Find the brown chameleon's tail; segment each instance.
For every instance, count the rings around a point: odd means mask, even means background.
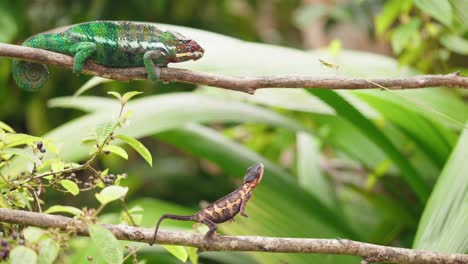
[[[150,246],[153,245],[156,240],[157,233],[160,225],[163,220],[168,218],[169,219],[177,220],[182,221],[195,221],[196,219],[196,215],[183,216],[177,215],[167,214],[163,214],[159,219],[156,226],[152,241],[149,244]]]

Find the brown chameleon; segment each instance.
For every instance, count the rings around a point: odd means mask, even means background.
[[[243,185],[229,194],[211,204],[193,215],[185,216],[166,214],[162,215],[159,219],[156,226],[153,238],[150,244],[151,245],[155,243],[159,227],[162,221],[167,218],[175,220],[188,221],[193,221],[207,225],[209,229],[204,238],[208,240],[213,237],[217,229],[217,224],[226,222],[226,221],[231,220],[239,213],[245,217],[249,217],[245,212],[245,208],[248,201],[251,198],[253,191],[261,180],[264,172],[264,166],[261,162],[256,164],[248,168],[244,178]]]

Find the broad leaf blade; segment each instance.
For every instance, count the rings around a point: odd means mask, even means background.
[[[141,143],[137,140],[131,137],[124,135],[120,135],[122,134],[116,136],[116,137],[129,145],[143,157],[147,162],[151,167],[152,165],[152,156],[148,149]]]
[[[468,156],[468,130],[465,130],[442,172],[435,186],[421,218],[413,247],[419,249],[431,250],[449,253],[468,253],[468,231],[467,227],[468,219],[468,179],[467,175],[468,169],[468,163],[465,161]]]
[[[371,121],[364,116],[350,104],[334,91],[321,89],[308,90],[313,95],[317,96],[335,109],[339,115],[346,119],[357,127],[364,134],[377,145],[393,160],[400,170],[400,172],[404,179],[412,189],[419,199],[421,203],[424,203],[427,199],[429,195],[429,188],[425,183],[422,176],[417,171],[399,151],[389,139],[386,135],[381,132]]]
[[[88,226],[89,233],[91,238],[98,248],[101,255],[106,263],[112,264],[117,263],[122,263],[123,259],[123,251],[121,246],[119,242],[111,232],[102,226],[97,224],[93,224]]]

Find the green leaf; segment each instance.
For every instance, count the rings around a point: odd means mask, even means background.
[[[8,134],[6,135],[5,144],[4,148],[9,148],[22,145],[31,145],[35,143],[36,142],[41,140],[41,138],[29,135],[27,134],[18,133],[14,134]]]
[[[1,150],[0,151],[0,155],[7,154],[21,156],[26,158],[35,163],[39,165],[42,163],[40,159],[32,152],[29,150],[27,150],[19,148],[9,148]]]
[[[22,190],[18,190],[18,189],[10,192],[8,198],[9,196],[9,201],[15,205],[21,208],[28,207],[29,209],[30,205],[30,200],[32,200],[32,198],[26,193]]]
[[[108,151],[117,155],[121,157],[126,160],[128,159],[128,155],[126,151],[120,147],[115,145],[108,145],[103,148],[104,151]]]
[[[137,95],[142,94],[142,92],[136,91],[133,91],[125,93],[122,97],[122,104],[126,104],[130,99]]]
[[[468,13],[465,11],[468,10],[468,1],[466,0],[450,0],[451,3],[455,12],[455,22],[459,17],[460,21],[459,20],[461,27],[462,25],[461,32],[468,30]]]
[[[331,180],[321,172],[320,161],[321,155],[319,145],[316,138],[309,134],[304,132],[297,132],[297,161],[298,181],[302,188],[306,189],[324,204],[330,208],[338,208],[338,202]]]
[[[78,185],[74,182],[70,180],[66,179],[64,179],[59,182],[62,186],[65,189],[73,195],[76,196],[78,193],[79,195],[79,189]]]
[[[111,134],[113,129],[115,125],[114,124],[109,122],[106,122],[101,124],[96,127],[96,135],[97,141],[99,145],[103,144],[104,140]]]
[[[411,1],[403,0],[389,0],[385,2],[385,3],[382,11],[378,14],[376,18],[375,25],[377,33],[382,33],[388,29],[400,15],[405,3],[409,3],[411,6]]]
[[[46,231],[42,229],[35,227],[28,227],[24,229],[23,228],[23,233],[25,240],[31,243],[35,243],[39,241],[44,234],[46,234]]]
[[[0,28],[2,28],[2,34],[0,34],[0,42],[9,43],[14,40],[14,39],[18,32],[18,28],[17,17],[11,12],[9,12],[8,8],[1,8],[0,11]]]
[[[61,160],[57,160],[59,159],[52,161],[51,166],[52,171],[55,172],[63,171],[64,169],[64,162]]]
[[[323,89],[313,89],[307,91],[325,101],[336,110],[337,114],[349,121],[350,123],[355,125],[358,129],[383,150],[395,163],[399,169],[402,176],[418,197],[420,202],[424,203],[427,199],[429,195],[429,188],[425,183],[422,176],[418,173],[411,163],[407,159],[395,146],[386,135],[381,132],[372,122],[361,114],[361,113],[334,91]]]
[[[122,263],[123,259],[123,251],[121,246],[119,242],[111,232],[102,226],[97,224],[93,224],[88,226],[89,233],[91,238],[94,243],[98,248],[100,255],[102,256],[106,263],[112,264],[117,263]]]
[[[452,23],[452,9],[450,4],[448,0],[413,0],[414,4],[424,12],[428,14],[440,22],[444,24],[448,27],[451,27]]]
[[[418,33],[421,22],[419,18],[413,18],[410,22],[403,24],[399,25],[395,30],[392,35],[391,44],[392,42],[392,47],[395,53],[399,54],[408,46]]]
[[[468,55],[468,40],[463,38],[460,36],[453,34],[446,34],[441,37],[440,40],[443,46],[452,51],[456,53],[464,55]]]
[[[197,254],[198,249],[193,247],[186,247],[187,252],[188,254],[188,258],[191,264],[198,264],[198,252]]]
[[[413,248],[429,250],[447,253],[468,253],[468,244],[466,228],[468,219],[468,179],[467,175],[468,169],[468,162],[465,161],[468,156],[468,130],[465,129],[446,164],[437,182],[427,203],[420,221],[414,242]]]
[[[32,264],[37,263],[37,255],[34,250],[31,249],[24,246],[17,246],[10,252],[9,259],[9,263],[12,264]]]
[[[62,212],[65,213],[69,213],[75,216],[77,216],[82,215],[83,211],[75,207],[70,206],[54,205],[50,207],[43,213],[49,214]]]
[[[92,88],[100,84],[109,82],[113,81],[113,80],[100,77],[94,76],[83,85],[75,92],[73,96],[76,97],[82,94]]]
[[[50,238],[42,240],[39,243],[39,252],[37,264],[53,264],[58,255],[60,248],[60,246],[57,242]]]
[[[1,121],[0,122],[0,129],[1,129],[7,132],[14,133],[16,132],[10,127],[10,126],[5,123]]]
[[[100,192],[95,195],[98,201],[102,204],[106,204],[113,201],[125,196],[128,191],[128,187],[123,187],[114,185],[103,188]]]
[[[152,158],[151,154],[147,148],[141,143],[137,140],[131,137],[125,135],[119,134],[121,135],[117,135],[116,137],[129,145],[143,157],[147,162],[151,167],[152,165]]]
[[[188,254],[186,248],[183,246],[164,245],[162,246],[173,255],[180,260],[185,263],[186,262],[188,258]]]
[[[107,93],[111,95],[112,95],[118,99],[120,100],[118,101],[122,101],[122,96],[117,92],[116,92],[111,91]]]

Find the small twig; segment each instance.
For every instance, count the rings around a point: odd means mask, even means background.
[[[138,226],[134,220],[132,216],[128,210],[128,209],[125,202],[125,197],[121,197],[121,199],[120,199],[122,203],[125,214],[127,215],[130,220],[132,226]]]
[[[187,232],[177,232],[159,231],[157,242],[161,244],[190,246],[200,248],[204,251],[251,251],[285,253],[304,253],[333,254],[359,256],[369,262],[420,263],[449,264],[468,263],[468,254],[451,254],[376,245],[344,239],[284,238],[252,236],[216,236],[209,244],[204,240],[203,235]],[[78,235],[89,235],[86,223],[72,218],[62,216],[0,208],[0,221],[9,223],[46,228],[54,227],[66,230],[72,227]],[[152,240],[154,230],[123,225],[116,225],[104,224],[103,226],[112,232],[117,239],[146,243]]]
[[[36,202],[37,209],[39,213],[42,213],[42,209],[40,204],[40,200],[39,197],[34,188],[26,185],[26,186],[32,193],[34,198],[35,204]]]
[[[125,256],[122,262],[123,264],[125,261],[125,260],[132,256],[135,256],[137,251],[138,251],[144,247],[146,245],[142,244],[144,245],[141,245],[135,248],[130,252],[129,252],[127,256]]]
[[[376,83],[387,88],[396,90],[403,89],[422,88],[443,86],[448,87],[453,87],[468,88],[468,77],[459,76],[459,72],[442,75],[421,75],[409,77],[383,78],[362,78],[338,77],[285,76],[247,77],[238,77],[226,76],[208,73],[190,71],[185,69],[169,68],[161,68],[161,74],[160,79],[165,82],[174,81],[197,84],[216,87],[250,93],[254,93],[256,89],[267,88],[315,88],[338,89],[365,89],[378,88],[372,83]],[[0,43],[0,56],[20,59],[49,64],[63,68],[69,69],[73,69],[73,58],[66,55],[49,51],[15,45]],[[140,79],[147,79],[147,73],[144,67],[124,68],[117,68],[107,67],[100,65],[88,60],[82,73],[122,81],[128,81]]]

